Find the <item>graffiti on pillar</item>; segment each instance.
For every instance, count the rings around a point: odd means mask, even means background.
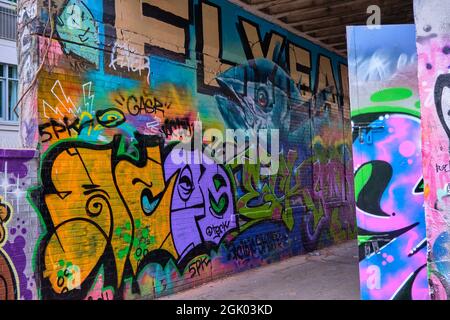
[[[414,26],[386,26],[379,29],[370,29],[366,27],[353,27],[348,31],[349,43],[349,59],[355,184],[355,194],[360,262],[360,278],[361,298],[366,299],[429,299],[426,262],[426,244],[425,219],[423,205],[424,190],[422,172],[420,107],[416,72],[417,64],[414,36]],[[390,47],[387,40],[392,38],[399,39],[401,43]]]
[[[17,300],[17,287],[16,272],[9,256],[3,251],[2,246],[6,240],[7,236],[7,224],[11,218],[13,211],[11,205],[7,203],[0,196],[0,300]]]
[[[428,268],[431,297],[436,300],[448,300],[450,296],[450,273],[448,245],[450,241],[448,232],[449,224],[447,214],[449,206],[448,197],[450,193],[448,168],[450,159],[449,97],[450,83],[448,72],[450,47],[449,36],[450,32],[447,22],[446,13],[450,8],[448,3],[441,3],[433,1],[415,1],[414,6],[416,25],[416,37],[418,57],[418,73],[420,96],[422,107],[422,143],[425,201],[428,247]],[[438,4],[440,10],[435,9]]]

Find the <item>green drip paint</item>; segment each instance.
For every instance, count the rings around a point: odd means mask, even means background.
[[[407,88],[388,88],[374,93],[371,97],[371,101],[374,102],[381,102],[396,101],[403,100],[413,97],[413,91]]]

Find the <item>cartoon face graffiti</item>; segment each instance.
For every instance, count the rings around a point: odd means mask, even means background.
[[[90,62],[98,66],[99,64],[99,52],[95,48],[99,43],[98,28],[95,19],[90,11],[82,1],[78,0],[69,0],[59,16],[57,17],[56,30],[63,41],[63,48],[66,54],[73,53]],[[78,50],[82,44],[84,50]]]
[[[178,171],[179,172],[173,193],[171,211],[171,230],[177,252],[180,256],[180,260],[190,251],[200,245],[217,245],[228,231],[232,230],[237,226],[231,182],[223,167],[214,163],[214,161],[204,154],[201,154],[202,164],[193,164],[195,151],[189,151],[175,148],[168,156],[164,164],[166,181]],[[178,151],[182,158],[190,160],[177,165],[172,156]]]

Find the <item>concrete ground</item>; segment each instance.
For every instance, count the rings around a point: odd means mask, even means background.
[[[336,246],[323,249],[306,255],[294,257],[277,263],[239,273],[225,278],[210,282],[196,288],[191,289],[159,299],[162,300],[284,300],[359,300],[359,281],[357,240],[353,240]]]

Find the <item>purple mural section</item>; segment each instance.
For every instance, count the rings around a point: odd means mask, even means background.
[[[218,245],[225,234],[237,226],[231,183],[230,179],[224,167],[217,164],[201,150],[188,150],[181,148],[175,148],[169,155],[164,163],[165,173],[165,179],[167,180],[179,171],[172,197],[171,214],[171,228],[176,249],[182,260],[188,252],[200,245]],[[194,161],[198,158],[202,161]]]
[[[353,144],[356,210],[358,231],[360,282],[361,298],[365,300],[428,300],[429,296],[426,263],[426,247],[425,216],[423,206],[424,192],[422,170],[420,106],[417,79],[417,60],[414,25],[393,25],[371,30],[365,26],[348,28],[351,112],[353,127]]]
[[[32,150],[6,149],[0,149],[0,172],[7,176],[11,175],[17,178],[23,178],[27,176],[29,167],[28,169],[27,163],[36,156],[36,151]]]
[[[35,150],[14,150],[0,149],[0,272],[0,300],[32,299],[36,291],[34,278],[31,266],[32,253],[34,248],[32,237],[37,234],[36,230],[37,222],[32,218],[31,209],[26,199],[26,190],[35,183],[37,162]]]

